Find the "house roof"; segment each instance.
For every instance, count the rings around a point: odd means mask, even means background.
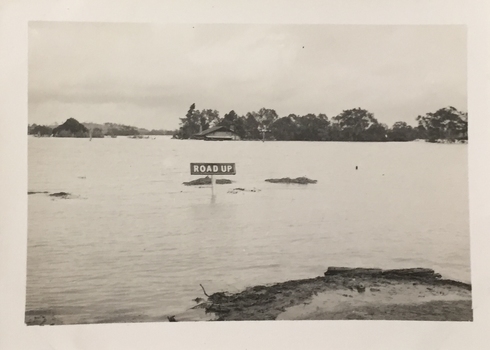
[[[223,126],[214,126],[216,127],[209,128],[201,132],[194,135],[195,136],[205,136],[216,131],[222,130],[232,132],[236,134],[237,133],[227,127]]]

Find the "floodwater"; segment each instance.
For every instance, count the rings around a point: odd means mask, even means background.
[[[431,144],[422,142],[400,143],[269,142],[216,142],[171,140],[168,136],[143,139],[116,138],[96,139],[28,138],[28,191],[70,192],[73,198],[54,198],[42,193],[28,196],[27,310],[51,310],[65,323],[110,322],[134,317],[151,321],[181,312],[194,305],[192,299],[203,296],[199,283],[210,293],[221,291],[236,292],[248,286],[319,276],[330,266],[395,268],[412,267],[431,267],[445,277],[470,282],[470,271],[467,145]],[[210,187],[187,187],[181,183],[197,178],[190,175],[190,162],[236,162],[237,175],[227,177],[235,183],[215,186],[216,199],[212,200]],[[318,184],[302,185],[273,184],[263,181],[268,178],[305,176],[318,180]],[[228,192],[237,187],[258,191]]]

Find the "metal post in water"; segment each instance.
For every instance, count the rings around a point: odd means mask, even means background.
[[[215,195],[214,191],[215,181],[214,175],[211,175],[211,183],[212,195],[213,200],[215,196]]]

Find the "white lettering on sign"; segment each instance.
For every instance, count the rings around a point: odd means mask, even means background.
[[[190,166],[191,175],[235,175],[236,173],[235,163],[191,163]]]

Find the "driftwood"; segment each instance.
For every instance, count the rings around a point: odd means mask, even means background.
[[[209,299],[209,296],[206,292],[202,284],[200,284],[201,289],[202,288],[204,295],[208,297]]]

